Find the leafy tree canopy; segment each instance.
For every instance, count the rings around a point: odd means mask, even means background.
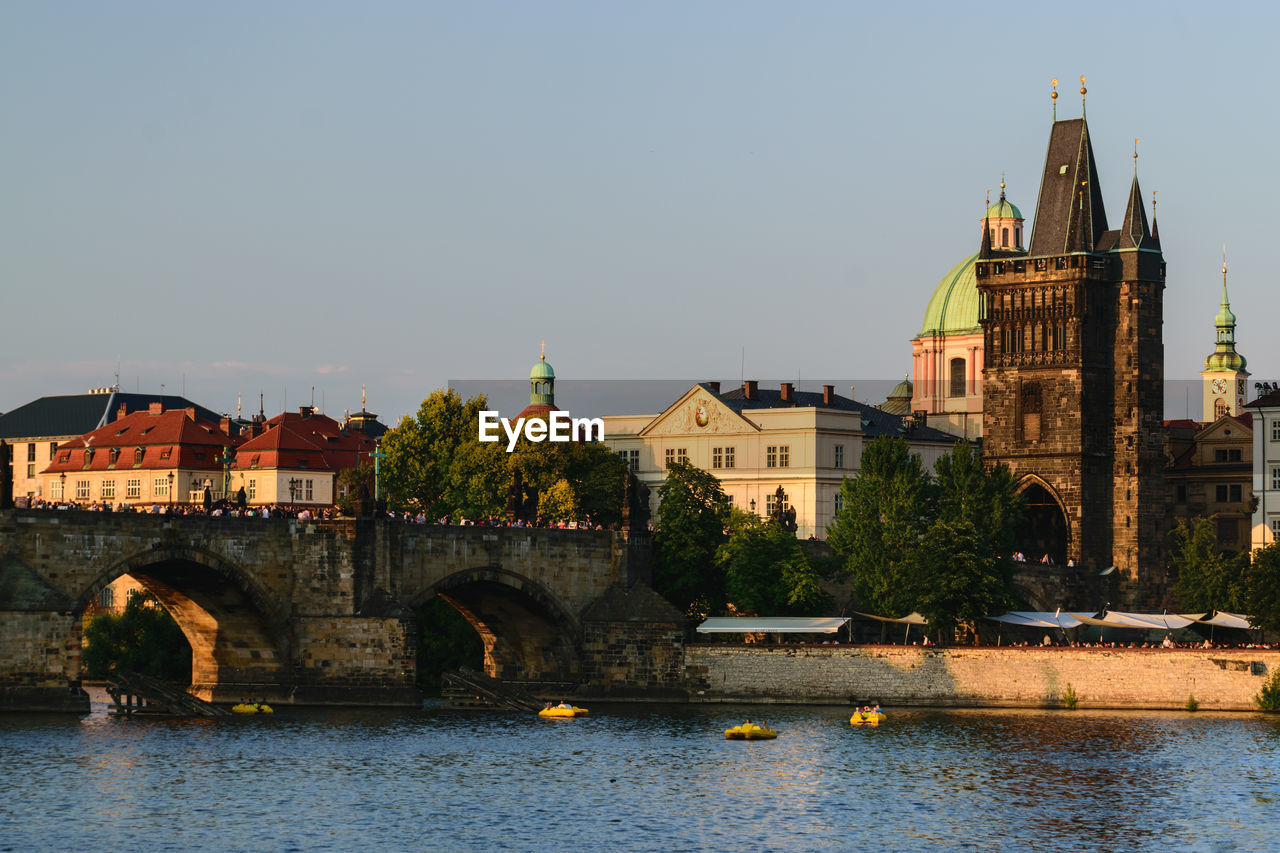
[[[122,614],[100,613],[85,626],[83,660],[87,676],[96,679],[106,678],[114,669],[123,669],[169,681],[189,684],[191,677],[191,648],[182,631],[173,618],[150,592],[136,593],[130,595]]]
[[[690,616],[704,616],[721,608],[724,601],[724,576],[715,563],[716,550],[725,539],[725,526],[730,516],[730,502],[715,477],[691,464],[680,462],[669,466],[666,480],[660,488],[654,540],[654,589]]]
[[[1243,605],[1240,609],[1248,613],[1254,619],[1254,625],[1269,631],[1280,631],[1280,543],[1273,543],[1252,551],[1251,561],[1245,572]]]
[[[1170,566],[1175,576],[1174,591],[1184,610],[1216,610],[1237,611],[1242,609],[1245,590],[1244,572],[1249,556],[1239,557],[1221,552],[1217,537],[1214,520],[1206,517],[1195,517],[1188,520],[1179,520],[1171,535],[1172,542]]]
[[[817,615],[830,606],[830,599],[820,587],[821,578],[796,536],[776,524],[735,510],[731,536],[717,550],[715,562],[724,575],[726,595],[737,611],[757,615]]]

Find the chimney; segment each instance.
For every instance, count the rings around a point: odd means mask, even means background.
[[[720,381],[710,381],[706,383],[713,393],[720,394]]]
[[[834,385],[823,385],[823,404],[826,406],[830,406],[834,404]]]
[[[163,411],[163,403],[158,401],[154,402],[149,402],[148,414],[153,415],[160,415]]]
[[[117,416],[117,420],[121,419],[127,416],[128,410],[127,403],[122,402],[118,409]]]
[[[743,385],[744,395],[745,399],[752,400],[756,400],[758,397],[758,380],[746,380]]]
[[[793,383],[785,382],[780,385],[781,393],[781,398],[783,402],[792,403],[794,404]]]
[[[232,420],[229,416],[225,415],[220,418],[219,427],[222,432],[228,436],[231,436],[231,430]]]
[[[183,410],[188,418],[194,421],[196,417],[196,411],[194,406],[188,407]]]

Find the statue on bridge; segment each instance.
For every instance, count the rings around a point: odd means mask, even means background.
[[[771,515],[772,520],[783,530],[794,534],[798,528],[796,520],[796,510],[792,507],[786,507],[787,495],[780,484],[775,491],[774,511]]]
[[[648,529],[649,519],[649,488],[638,481],[633,472],[628,470],[625,475],[623,500],[621,511],[622,520],[621,529],[625,531],[637,530],[644,531]]]

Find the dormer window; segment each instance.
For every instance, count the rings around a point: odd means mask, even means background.
[[[161,460],[166,460],[170,459],[172,452],[172,447],[166,447],[161,450],[161,454],[160,456]]]
[[[134,464],[139,465],[143,462],[144,456],[144,449],[140,447],[135,448],[134,455]]]

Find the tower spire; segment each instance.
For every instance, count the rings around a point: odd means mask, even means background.
[[[1053,78],[1051,81],[1051,91],[1052,117],[1053,121],[1056,121],[1056,102],[1058,95],[1056,88],[1058,84],[1057,78]]]

